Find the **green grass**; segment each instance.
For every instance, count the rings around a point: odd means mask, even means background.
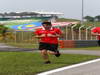
[[[38,44],[28,43],[6,43],[6,45],[8,45],[21,48],[38,48]]]
[[[25,43],[7,43],[5,44],[9,45],[22,48],[38,48],[38,44],[34,44],[30,43],[31,44]],[[82,48],[84,47],[78,48],[60,48],[60,50],[100,50],[100,47],[98,46],[96,47],[86,47]]]
[[[91,26],[94,24],[96,27],[100,27],[100,22],[85,22],[84,25]]]
[[[46,64],[42,63],[44,62],[42,58],[39,53],[29,52],[0,52],[0,75],[34,75],[38,73],[53,69],[61,67],[70,65],[78,63],[89,60],[99,58],[100,56],[95,56],[85,55],[67,54],[63,54],[60,58],[56,58],[56,57],[52,55],[53,56],[49,55],[50,56],[50,60],[53,62],[50,64]]]

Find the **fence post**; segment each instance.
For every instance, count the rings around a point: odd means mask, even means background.
[[[66,26],[65,25],[66,29],[66,41],[68,38],[68,27]]]
[[[73,25],[71,28],[72,36],[72,40],[74,40],[74,30],[73,30],[76,25],[77,27],[77,24]]]
[[[86,28],[86,40],[88,40],[88,29],[89,29],[93,26],[90,26]]]
[[[81,28],[83,28],[85,26],[83,25],[79,27],[79,40],[81,40]]]
[[[15,31],[15,44],[16,42],[16,35],[17,37],[16,29]]]
[[[92,34],[91,36],[91,40],[93,40]],[[90,30],[92,31],[95,27],[94,27]],[[97,40],[97,35],[96,38]]]

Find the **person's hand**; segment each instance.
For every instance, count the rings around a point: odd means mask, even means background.
[[[41,34],[40,37],[45,37],[46,35],[45,34]]]
[[[56,35],[51,34],[47,34],[48,37],[56,37]]]
[[[37,35],[34,37],[39,38],[47,36],[44,34],[40,34],[42,35]]]
[[[100,36],[100,34],[97,35]]]

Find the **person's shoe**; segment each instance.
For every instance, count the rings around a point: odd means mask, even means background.
[[[52,62],[48,61],[45,61],[44,64],[50,64]]]
[[[60,57],[61,53],[60,55],[59,51],[56,52],[58,53],[54,55],[57,57]]]

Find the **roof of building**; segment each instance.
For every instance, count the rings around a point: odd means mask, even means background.
[[[16,16],[27,15],[25,16],[30,15],[63,15],[63,13],[59,12],[50,12],[38,11],[33,11],[31,12],[8,12],[0,13],[0,16]]]

